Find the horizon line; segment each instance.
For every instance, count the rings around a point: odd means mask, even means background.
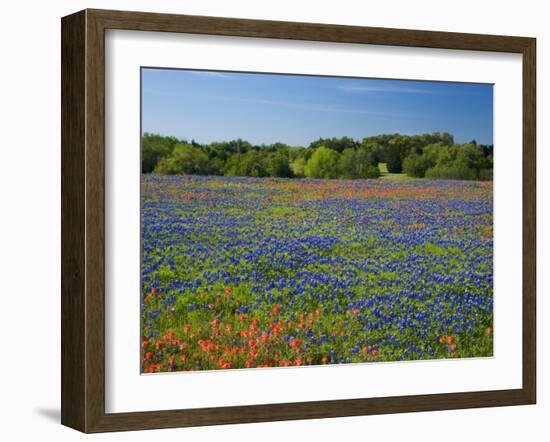
[[[417,133],[404,133],[396,132],[392,133],[384,132],[365,136],[361,138],[357,138],[345,135],[328,137],[324,137],[320,136],[310,141],[308,145],[292,144],[279,140],[268,142],[254,143],[245,138],[240,137],[223,140],[218,139],[208,142],[202,142],[192,137],[181,137],[174,135],[164,134],[156,132],[143,131],[140,138],[142,138],[146,135],[175,138],[178,141],[190,143],[196,142],[194,143],[201,145],[209,145],[215,143],[227,143],[239,140],[247,142],[253,146],[268,146],[276,144],[284,144],[290,147],[297,148],[308,148],[310,144],[321,139],[326,140],[343,138],[346,137],[354,141],[361,142],[366,138],[370,138],[387,135],[404,136],[410,136],[431,135],[437,133],[447,133],[453,137],[453,144],[458,145],[469,144],[473,141],[475,141],[477,145],[488,146],[494,146],[494,142],[488,143],[481,142],[474,137],[465,142],[457,142],[455,139],[455,135],[450,132],[446,131],[419,132]]]

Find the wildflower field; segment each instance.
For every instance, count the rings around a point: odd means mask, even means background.
[[[203,370],[491,356],[493,349],[493,203],[491,182],[408,180],[331,180],[142,175],[141,323],[142,331],[142,373],[190,370]]]

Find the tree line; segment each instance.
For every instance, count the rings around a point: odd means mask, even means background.
[[[282,143],[255,145],[241,139],[205,144],[179,139],[175,137],[146,133],[142,137],[142,173],[148,173],[300,178],[345,179],[378,178],[380,174],[379,163],[385,163],[389,173],[405,173],[414,177],[441,179],[492,180],[493,158],[493,145],[479,145],[475,140],[465,144],[455,144],[453,136],[445,131],[427,134],[414,135],[386,134],[366,137],[359,141],[348,137],[330,138],[321,138],[305,146],[292,146]]]

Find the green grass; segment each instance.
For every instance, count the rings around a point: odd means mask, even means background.
[[[388,171],[387,164],[385,163],[379,163],[378,166],[380,170],[381,174],[380,178],[384,180],[398,181],[411,180],[416,180],[421,178],[412,177],[404,173],[391,173]]]

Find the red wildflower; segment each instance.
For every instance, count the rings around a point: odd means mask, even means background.
[[[447,351],[450,352],[454,352],[456,350],[457,346],[456,342],[451,344],[447,345]]]
[[[231,368],[231,364],[230,362],[225,360],[221,357],[219,357],[218,360],[218,364],[219,368],[223,369],[227,369]]]
[[[206,353],[210,352],[212,350],[213,344],[210,342],[203,340],[199,340],[198,343],[202,350]]]
[[[159,364],[151,364],[147,367],[145,368],[145,372],[148,373],[158,372],[161,371],[162,367],[162,364],[158,363]]]

